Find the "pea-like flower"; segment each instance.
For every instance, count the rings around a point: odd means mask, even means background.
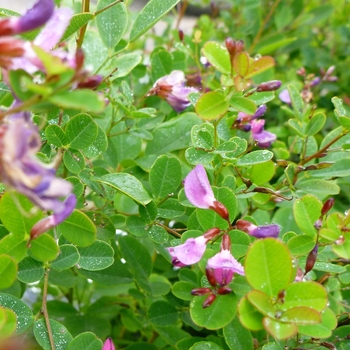
[[[228,212],[226,208],[221,202],[217,201],[214,195],[213,191],[211,187],[204,167],[200,163],[188,174],[184,181],[184,188],[186,196],[190,203],[199,208],[206,209],[212,209],[218,213],[222,217],[227,220],[229,216]]]
[[[222,287],[228,285],[231,281],[235,272],[241,275],[244,275],[244,269],[242,265],[233,257],[230,251],[230,247],[231,245],[229,236],[226,233],[223,237],[221,248],[221,251],[207,261],[206,271],[208,275],[212,277],[211,279],[213,280]]]
[[[102,350],[115,350],[115,347],[111,338],[108,338],[103,345],[103,346]]]
[[[178,70],[174,70],[168,75],[162,77],[157,80],[153,86],[153,88],[148,92],[146,96],[156,95],[165,100],[169,103],[176,112],[181,112],[185,109],[191,104],[188,98],[189,93],[194,92],[198,92],[197,88],[191,87],[185,87],[186,80],[183,72]]]
[[[265,225],[261,226],[257,226],[250,222],[245,220],[239,219],[236,223],[236,227],[240,230],[247,233],[248,234],[257,238],[263,238],[272,237],[277,238],[279,235],[280,231],[280,227],[276,224]]]
[[[199,237],[193,238],[188,238],[183,244],[173,247],[167,248],[172,258],[173,265],[177,267],[181,267],[194,264],[200,261],[206,249],[206,245],[208,241],[212,239],[220,233],[220,228],[212,228]]]
[[[41,145],[41,140],[37,128],[31,121],[29,112],[20,112],[10,117],[5,124],[0,125],[0,175],[1,179],[5,185],[12,188],[28,197],[35,205],[44,210],[53,211],[52,215],[38,222],[32,229],[31,238],[35,238],[44,232],[60,223],[68,217],[74,209],[76,202],[75,196],[72,192],[72,186],[69,182],[55,177],[55,169],[41,162],[36,158],[36,154],[39,150]]]
[[[265,148],[270,147],[272,143],[276,140],[276,135],[270,132],[264,130],[265,119],[261,119],[259,120],[252,120],[250,124],[251,124],[251,129],[252,135],[255,141],[257,141],[258,146],[261,147]]]

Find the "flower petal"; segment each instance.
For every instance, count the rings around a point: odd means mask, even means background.
[[[214,201],[216,201],[205,170],[202,165],[197,165],[188,175],[184,181],[184,188],[186,196],[190,203],[199,208],[208,209],[214,206]]]

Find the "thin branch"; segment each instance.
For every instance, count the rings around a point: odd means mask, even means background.
[[[55,346],[50,322],[47,307],[47,296],[48,284],[49,272],[49,268],[47,268],[45,272],[44,279],[43,293],[43,297],[41,309],[41,313],[43,314],[46,324],[51,350],[56,350]]]

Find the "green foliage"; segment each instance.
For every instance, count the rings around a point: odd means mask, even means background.
[[[348,348],[349,344],[350,225],[349,202],[350,160],[349,55],[349,7],[346,0],[321,3],[315,0],[249,1],[220,1],[209,8],[209,1],[192,0],[188,8],[201,13],[192,29],[186,29],[186,3],[178,0],[150,0],[137,13],[129,1],[98,0],[74,4],[75,12],[58,45],[47,51],[35,40],[41,28],[21,34],[7,47],[5,41],[14,39],[10,33],[3,34],[4,48],[0,65],[4,73],[0,88],[0,175],[1,179],[0,226],[0,343],[7,348],[36,348],[64,350],[100,350],[109,336],[118,349],[170,350],[207,349],[261,350]],[[63,222],[50,224],[63,214],[59,207],[65,197],[62,182],[40,177],[32,166],[34,157],[39,158],[45,168],[70,184],[77,199],[74,211]],[[209,265],[225,249],[244,267],[244,276],[234,272],[232,281],[211,280]],[[24,140],[6,138],[11,118],[19,118],[23,112],[30,112],[36,128],[30,138],[31,154],[21,147]],[[206,243],[206,250],[196,263],[186,266],[177,258],[175,246],[186,247],[186,257],[193,255],[190,245],[215,227],[219,233]],[[186,177],[198,164],[204,167],[215,198],[207,191],[205,181],[198,175],[195,192],[206,203],[198,207],[184,187]],[[254,236],[256,228],[269,236],[269,225],[278,225],[279,236],[264,238]],[[170,81],[166,76],[175,71],[185,75],[185,81]],[[0,9],[0,18],[20,15],[9,10]],[[15,48],[25,40],[26,55]],[[53,198],[57,201],[54,210],[45,204]],[[244,220],[248,228],[242,227],[237,220]],[[36,237],[37,227],[45,227]],[[62,8],[68,2],[56,1]]]

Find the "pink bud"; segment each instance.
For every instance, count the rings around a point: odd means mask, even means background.
[[[277,80],[271,80],[273,81],[264,82],[258,85],[256,89],[257,92],[270,91],[274,91],[280,88],[281,84],[281,81]]]
[[[221,295],[226,295],[232,292],[232,290],[230,288],[226,287],[220,287],[217,291],[218,294]]]
[[[328,213],[329,210],[333,207],[334,203],[334,198],[329,198],[323,205],[322,209],[321,210],[321,215],[323,216]]]
[[[206,308],[212,305],[212,304],[216,299],[216,295],[214,294],[210,294],[205,300],[202,305],[203,308]]]
[[[191,292],[192,295],[199,296],[205,295],[211,293],[211,289],[209,288],[196,288],[198,289],[193,289]]]
[[[213,206],[210,206],[210,209],[212,209],[222,217],[223,219],[228,220],[229,218],[229,214],[227,208],[220,202],[215,200],[213,203]]]
[[[314,265],[316,261],[318,250],[318,244],[316,244],[312,251],[311,250],[306,259],[305,274],[306,274],[313,269]]]

